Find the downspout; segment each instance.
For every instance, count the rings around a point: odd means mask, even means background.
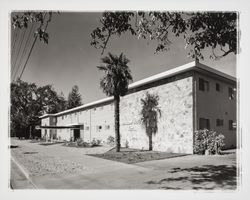
[[[91,121],[91,108],[90,110],[90,130],[89,128],[90,132],[90,142],[91,140],[91,128],[92,130]]]

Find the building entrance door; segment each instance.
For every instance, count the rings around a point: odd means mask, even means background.
[[[75,141],[80,138],[80,129],[74,129],[74,141]]]

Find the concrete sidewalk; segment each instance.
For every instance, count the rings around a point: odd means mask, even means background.
[[[36,186],[33,184],[32,184],[30,180],[17,163],[12,160],[11,163],[11,171],[10,184],[10,188],[13,189],[36,189]]]
[[[207,189],[220,190],[227,189],[232,190],[236,189],[237,184],[236,171],[236,155],[232,154],[217,156],[199,156],[195,155],[143,162],[135,164],[127,164],[99,158],[86,155],[85,150],[58,145],[44,146],[26,141],[16,141],[16,145],[21,147],[13,151],[12,156],[15,156],[14,151],[19,152],[21,154],[29,152],[37,154],[24,154],[29,158],[41,158],[32,163],[34,165],[43,166],[40,162],[51,162],[51,159],[60,160],[62,164],[70,162],[77,163],[77,166],[81,166],[81,170],[70,173],[45,173],[44,175],[38,174],[30,176],[30,178],[37,188],[42,189],[175,189]],[[53,168],[62,166],[52,165]],[[21,165],[27,165],[27,163],[21,163]]]

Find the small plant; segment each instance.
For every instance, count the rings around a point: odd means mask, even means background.
[[[85,142],[84,142],[82,138],[78,138],[80,139],[77,139],[76,144],[77,147],[91,147],[91,145],[89,143]]]
[[[101,144],[101,140],[100,140],[93,138],[93,140],[91,142],[91,147],[99,146]]]
[[[82,145],[84,141],[83,142],[82,138],[78,138],[76,141],[77,146],[82,146]]]
[[[115,142],[115,138],[113,136],[109,136],[107,139],[107,144],[113,146]]]
[[[224,143],[225,136],[224,135],[220,133],[218,134],[217,132],[205,129],[203,130],[199,130],[195,132],[195,136],[194,153],[197,154],[210,154],[208,155],[215,154],[219,154],[221,153],[221,149],[223,148],[225,144]]]
[[[125,148],[129,148],[129,142],[126,140],[125,144]]]

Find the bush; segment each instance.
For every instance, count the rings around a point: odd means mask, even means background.
[[[195,135],[194,152],[196,154],[205,154],[206,150],[208,151],[208,154],[219,154],[221,153],[221,149],[225,146],[224,141],[225,138],[223,134],[219,133],[219,134],[214,131],[213,131],[205,129],[203,130],[201,130],[195,131]]]
[[[78,138],[80,139],[77,139],[76,144],[78,147],[90,147],[90,144],[86,142],[84,142],[82,138]]]
[[[82,146],[82,145],[84,141],[83,142],[82,138],[78,138],[76,141],[77,146]]]
[[[125,144],[125,148],[129,148],[129,142],[126,140]]]
[[[115,141],[115,138],[113,136],[109,136],[107,139],[107,144],[112,145],[114,145]]]
[[[99,146],[101,144],[101,140],[100,140],[93,138],[93,140],[91,142],[91,147]]]

